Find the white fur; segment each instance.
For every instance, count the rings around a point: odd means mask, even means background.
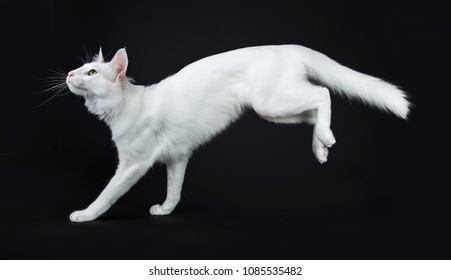
[[[72,92],[85,98],[88,110],[97,115],[110,126],[113,139],[118,149],[119,163],[116,173],[99,197],[84,210],[76,211],[70,215],[71,221],[80,222],[93,220],[108,210],[110,206],[139,180],[156,161],[167,164],[168,181],[167,186],[167,197],[163,204],[151,206],[151,215],[165,215],[171,213],[179,201],[184,175],[188,160],[195,149],[209,140],[238,118],[246,108],[253,108],[263,119],[280,123],[295,123],[306,122],[315,126],[312,145],[314,154],[320,163],[327,162],[328,150],[335,142],[330,126],[331,117],[329,89],[311,84],[307,78],[312,78],[348,96],[358,98],[366,103],[391,112],[402,118],[407,118],[409,104],[404,93],[392,85],[370,76],[356,72],[337,63],[324,55],[305,47],[294,45],[281,45],[244,48],[204,58],[187,66],[174,75],[154,85],[147,87],[132,84],[126,76],[128,61],[125,49],[120,49],[110,63],[105,63],[101,51],[93,62],[84,65],[68,74],[67,83]],[[94,68],[98,73],[90,76],[86,73]]]

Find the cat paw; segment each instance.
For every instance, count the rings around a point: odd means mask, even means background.
[[[70,221],[75,222],[84,222],[91,221],[97,218],[96,217],[96,216],[89,212],[85,210],[78,210],[80,211],[76,211],[71,214],[70,215]]]
[[[329,154],[328,148],[322,145],[317,145],[319,146],[313,147],[313,152],[316,158],[320,164],[327,162],[328,156],[328,152]]]
[[[155,205],[153,205],[150,209],[150,214],[156,216],[167,215],[171,213],[173,211],[163,208],[161,205],[157,204]]]
[[[327,129],[322,129],[317,131],[316,136],[320,141],[323,145],[329,148],[333,146],[336,142],[336,141],[332,132],[329,128]]]

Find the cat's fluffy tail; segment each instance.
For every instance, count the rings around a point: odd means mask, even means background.
[[[356,98],[361,100],[365,103],[383,110],[389,111],[401,118],[406,119],[409,112],[410,103],[407,99],[406,93],[395,86],[380,79],[375,77],[360,73],[342,65],[322,54],[308,48],[303,48],[302,55],[304,64],[306,65],[309,76],[330,88],[351,98]]]

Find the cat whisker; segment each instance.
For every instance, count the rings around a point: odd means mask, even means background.
[[[50,76],[52,77],[46,77],[40,78],[37,80],[46,81],[64,81],[65,79],[65,77],[59,76],[52,76],[54,77]]]
[[[81,97],[76,95],[75,103],[78,105],[81,99],[82,101],[82,98]]]
[[[103,57],[105,58],[109,57],[113,51],[113,49],[112,49]]]
[[[86,64],[87,63],[86,56],[84,60],[82,57],[78,56],[77,56],[75,57],[74,58],[81,61],[83,63],[81,64]]]
[[[70,91],[65,91],[67,92],[63,92],[56,97],[61,97],[67,95],[71,93]]]
[[[67,88],[65,87],[64,87],[60,89],[48,99],[35,107],[36,108],[41,107],[43,105],[47,103],[56,97],[60,95],[59,94],[65,90]]]
[[[62,96],[67,95],[70,91],[65,92],[68,88],[66,81],[67,73],[60,69],[55,70],[51,69],[46,69],[53,74],[48,77],[39,78],[45,88],[39,91],[34,92],[30,93],[33,95],[45,93],[52,92],[50,98],[49,98],[40,104],[35,107],[35,109],[47,103],[53,99],[58,96]]]
[[[60,79],[56,80],[57,79],[53,80],[47,80],[43,81],[43,84],[48,85],[63,84],[66,82],[66,79]]]
[[[55,70],[51,69],[47,69],[48,71],[56,74],[65,76],[67,75],[66,72],[62,71],[64,70],[59,69]]]
[[[91,57],[89,53],[88,55],[88,52],[84,46],[84,45],[80,43],[80,44],[84,51],[85,55],[85,60],[83,61],[88,62],[90,61],[90,57]]]
[[[32,94],[38,94],[51,91],[56,90],[63,89],[67,87],[66,83],[64,82],[65,83],[60,83],[52,85],[50,85],[50,87],[42,90],[40,91],[30,93]]]
[[[49,82],[45,85],[49,86],[62,85],[63,85],[67,82],[63,81],[55,81],[53,82]]]

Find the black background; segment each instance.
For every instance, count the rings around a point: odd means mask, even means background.
[[[448,158],[448,130],[450,39],[448,14],[444,6],[432,1],[420,4],[415,1],[205,1],[0,1],[1,60],[0,209],[0,257],[4,259],[393,259],[450,259]],[[318,165],[311,151],[311,126],[278,125],[262,121],[251,111],[229,129],[194,154],[187,171],[181,203],[170,217],[151,217],[148,212],[150,206],[163,201],[165,193],[165,167],[158,164],[106,214],[96,221],[82,224],[69,223],[68,216],[72,211],[86,207],[100,192],[114,172],[117,159],[107,126],[86,111],[81,100],[70,94],[55,98],[39,107],[52,93],[30,94],[46,87],[40,79],[53,74],[47,69],[69,71],[82,65],[77,56],[96,53],[100,45],[110,59],[118,48],[126,46],[130,60],[128,72],[139,84],[155,83],[197,59],[224,51],[248,46],[286,43],[301,44],[318,50],[356,70],[380,77],[399,85],[409,93],[415,106],[408,121],[348,102],[334,95],[332,127],[337,140],[326,165]]]

